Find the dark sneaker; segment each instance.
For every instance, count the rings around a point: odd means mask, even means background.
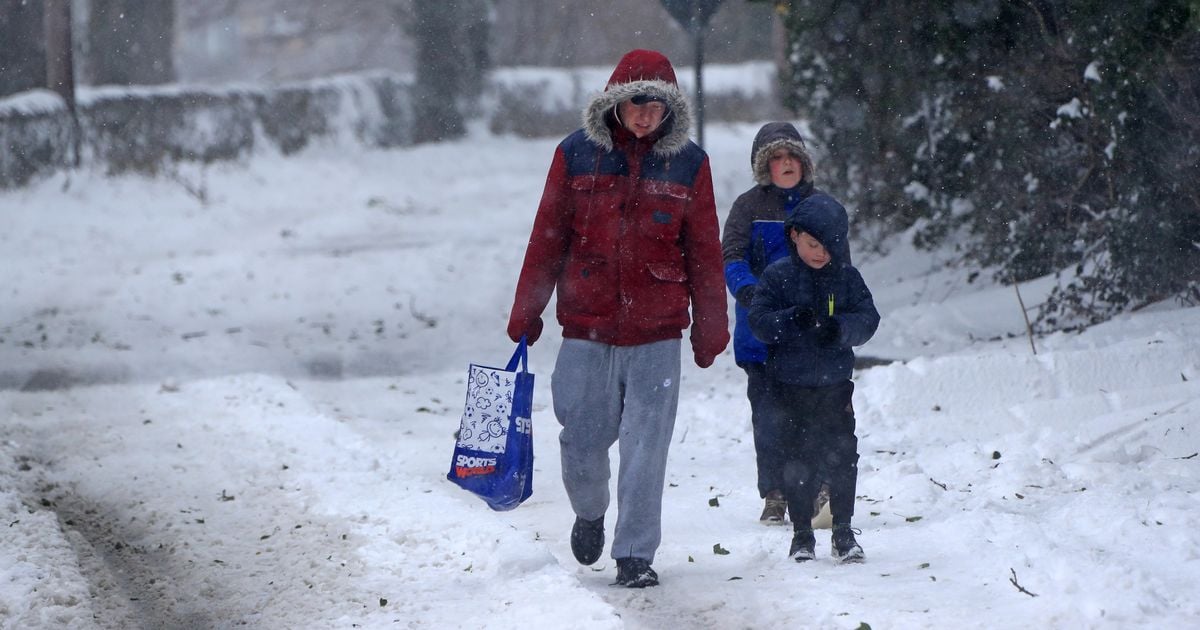
[[[781,525],[784,523],[787,506],[787,502],[780,490],[774,490],[767,494],[765,501],[765,506],[760,518],[760,522],[767,525]]]
[[[620,558],[616,560],[617,566],[617,577],[614,584],[631,588],[642,588],[660,585],[658,577],[648,561],[640,558]]]
[[[788,556],[798,562],[803,562],[815,559],[815,537],[812,528],[804,528],[802,529],[796,529],[791,544]]]
[[[577,561],[584,565],[590,565],[596,562],[602,554],[605,542],[604,529],[604,517],[602,516],[598,519],[590,521],[577,517],[572,530],[570,539],[572,552]]]
[[[841,563],[856,563],[863,562],[865,558],[864,552],[855,539],[855,533],[862,533],[846,525],[834,525],[831,540],[831,554],[835,560]]]

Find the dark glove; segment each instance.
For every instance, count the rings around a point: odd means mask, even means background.
[[[756,291],[756,285],[746,285],[737,290],[735,297],[736,302],[744,308],[749,309]]]
[[[507,332],[511,340],[515,342],[519,342],[522,336],[526,336],[527,345],[532,346],[539,337],[543,329],[543,321],[540,316],[529,322],[526,326],[522,327],[518,322],[510,322]]]
[[[825,318],[820,321],[815,331],[817,342],[823,346],[828,346],[837,342],[840,335],[840,326],[835,318]]]
[[[707,368],[711,366],[715,360],[715,356],[699,353],[701,352],[694,352],[694,358],[696,365],[702,368]]]
[[[812,308],[797,308],[793,311],[792,318],[801,331],[812,329],[817,326],[817,318]]]

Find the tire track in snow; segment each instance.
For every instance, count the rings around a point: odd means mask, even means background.
[[[30,474],[23,479],[22,494],[27,497],[26,505],[55,512],[61,531],[77,556],[79,571],[88,582],[92,620],[98,628],[192,628],[213,627],[213,620],[204,615],[193,614],[181,615],[174,612],[166,592],[168,587],[178,580],[169,576],[180,573],[171,569],[170,550],[140,548],[126,542],[138,536],[113,516],[113,509],[84,498],[48,479],[52,465],[38,457],[19,455],[20,469]]]
[[[120,512],[75,494],[61,493],[52,501],[60,523],[80,558],[80,565],[89,581],[97,609],[97,623],[100,627],[117,629],[132,628],[210,628],[223,625],[207,611],[189,607],[173,594],[180,588],[188,588],[188,566],[174,557],[175,547],[147,547],[129,543],[145,535],[133,526],[134,520],[125,523],[115,515]]]

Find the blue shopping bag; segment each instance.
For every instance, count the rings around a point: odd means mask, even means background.
[[[515,508],[532,495],[533,453],[531,414],[535,376],[527,370],[527,340],[523,336],[506,368],[502,369],[471,364],[469,368],[466,400],[450,468],[447,479],[482,498],[493,510],[504,511]]]

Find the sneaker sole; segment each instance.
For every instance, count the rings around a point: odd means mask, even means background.
[[[863,563],[865,560],[865,555],[860,548],[843,555],[838,555],[836,552],[831,554],[835,561],[840,564],[846,564]]]
[[[633,582],[615,582],[609,585],[614,587],[635,588],[645,588],[659,586],[659,581],[645,582],[635,581]]]
[[[603,530],[599,531],[598,544],[593,547],[584,544],[585,541],[576,540],[576,532],[573,527],[570,538],[571,548],[573,555],[578,562],[585,566],[589,566],[595,563],[603,554],[606,542],[606,538]]]
[[[632,580],[617,580],[609,585],[615,587],[638,588],[642,588],[658,586],[659,582],[657,576],[652,577],[648,576],[643,576]]]
[[[572,549],[574,556],[578,563],[584,566],[589,566],[595,564],[599,559],[603,553],[603,546],[598,553],[590,554],[592,553],[585,554],[578,552]]]

